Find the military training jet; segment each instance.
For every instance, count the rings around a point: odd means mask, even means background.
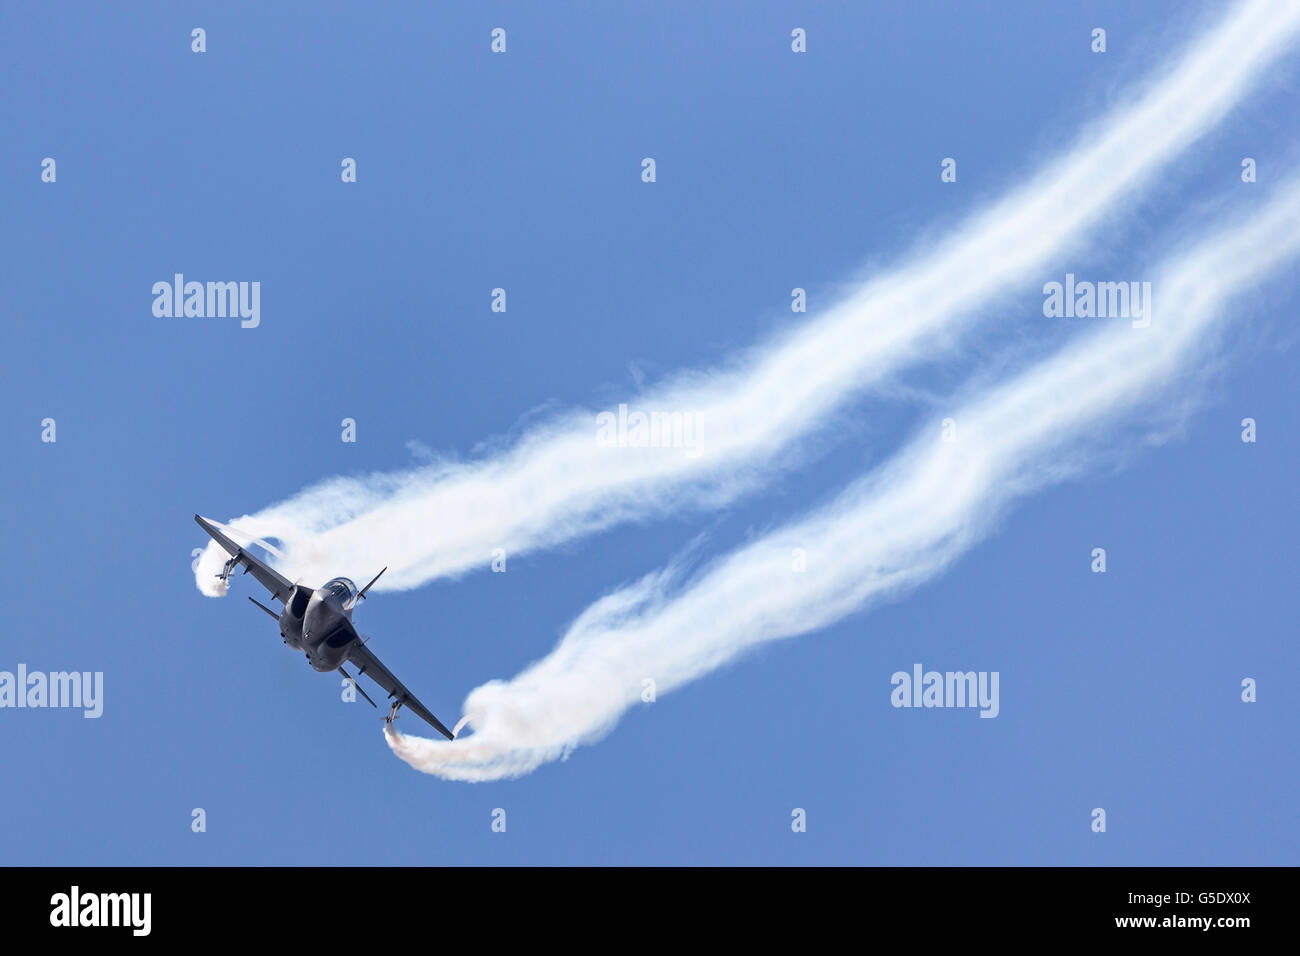
[[[278,621],[282,638],[291,649],[303,651],[314,670],[322,672],[338,670],[373,706],[377,706],[342,665],[349,661],[357,667],[357,676],[367,675],[388,693],[393,702],[386,721],[391,723],[404,705],[450,740],[455,737],[371,652],[351,622],[352,610],[386,568],[359,591],[351,580],[342,577],[334,578],[318,589],[291,582],[237,544],[206,519],[196,514],[195,521],[231,556],[218,576],[225,582],[234,568],[243,565],[284,607],[279,614],[250,596],[249,600]]]

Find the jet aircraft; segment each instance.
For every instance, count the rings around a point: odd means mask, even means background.
[[[319,588],[293,583],[240,546],[211,522],[196,514],[195,521],[231,556],[218,576],[226,582],[234,569],[242,565],[246,574],[250,573],[284,606],[279,613],[250,597],[251,602],[277,620],[283,642],[292,649],[302,651],[314,669],[321,672],[338,670],[372,706],[378,707],[343,666],[348,661],[357,667],[357,676],[366,675],[386,691],[393,702],[386,720],[390,725],[404,705],[449,740],[455,737],[373,654],[350,620],[356,604],[387,569],[383,569],[360,591],[352,581],[342,576],[332,579]]]

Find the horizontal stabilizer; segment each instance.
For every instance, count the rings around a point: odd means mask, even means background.
[[[377,709],[377,705],[361,687],[354,677],[348,674],[344,668],[340,666],[339,670],[344,678],[351,682],[352,686],[369,702]]]
[[[259,608],[278,621],[279,616],[276,612],[262,604],[250,596],[248,599]]]

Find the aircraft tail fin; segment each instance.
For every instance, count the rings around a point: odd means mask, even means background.
[[[366,593],[377,581],[387,569],[385,566],[373,579],[360,590],[357,597],[358,600],[366,597]]]

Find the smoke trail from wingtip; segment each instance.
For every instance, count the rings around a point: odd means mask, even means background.
[[[386,738],[396,754],[417,769],[451,779],[482,780],[521,775],[603,736],[627,709],[639,703],[642,678],[652,677],[660,694],[706,674],[758,644],[811,632],[935,576],[984,535],[1013,500],[1085,467],[1090,437],[1140,404],[1171,396],[1172,379],[1209,351],[1229,297],[1300,255],[1300,185],[1299,180],[1279,191],[1265,211],[1176,257],[1154,272],[1155,316],[1150,328],[1109,327],[1079,339],[1012,380],[985,391],[955,414],[959,439],[950,445],[924,433],[878,471],[851,486],[828,506],[713,563],[685,586],[672,568],[603,598],[576,620],[555,650],[511,680],[485,683],[470,694],[464,707],[475,733],[452,743],[398,735]],[[807,571],[793,574],[790,554],[798,547],[807,551]]]
[[[206,520],[244,547],[256,546],[283,562],[285,558],[284,554],[270,542],[250,534],[243,529],[222,523],[207,517]],[[210,596],[219,597],[225,596],[228,589],[228,580],[214,572],[211,580],[201,582],[201,590]],[[200,568],[196,563],[196,574]]]
[[[469,463],[447,463],[361,479],[335,478],[253,515],[236,519],[248,531],[283,542],[286,573],[322,580],[342,570],[358,573],[389,566],[376,590],[409,588],[486,564],[494,547],[516,555],[679,508],[722,505],[757,484],[782,451],[814,432],[845,401],[913,362],[934,358],[942,331],[950,344],[979,317],[977,311],[1067,248],[1222,118],[1287,50],[1300,29],[1300,3],[1250,0],[1232,9],[1128,104],[1111,111],[1081,134],[1074,147],[1014,192],[964,223],[934,249],[919,249],[903,264],[876,277],[817,319],[755,350],[727,369],[678,376],[638,400],[637,408],[697,422],[694,447],[601,447],[592,412],[565,414],[533,428],[502,454]],[[226,555],[209,543],[195,572],[200,591],[217,594],[215,575]]]

